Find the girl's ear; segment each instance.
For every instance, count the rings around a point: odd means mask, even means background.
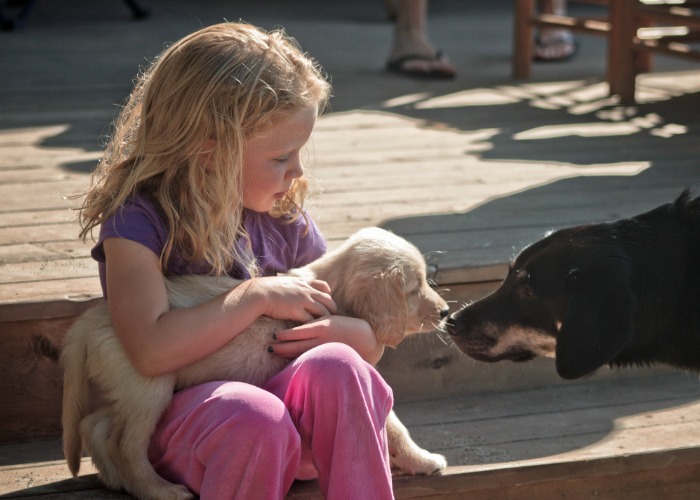
[[[602,266],[593,271],[580,272],[571,276],[570,290],[565,316],[557,338],[556,353],[556,368],[561,378],[574,379],[585,375],[612,361],[632,338],[634,331],[634,318],[637,302],[630,285],[630,269],[626,262],[616,259],[608,264]]]
[[[382,273],[380,276],[355,278],[357,287],[349,300],[350,313],[354,316],[363,319],[369,323],[380,343],[394,348],[403,340],[408,319],[408,311],[403,289],[404,283],[403,274],[400,269],[393,269]],[[356,281],[362,281],[361,285]]]

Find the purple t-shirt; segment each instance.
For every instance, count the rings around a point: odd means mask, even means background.
[[[267,214],[245,210],[244,215],[244,226],[251,239],[252,248],[262,275],[269,276],[308,264],[326,252],[326,241],[310,217],[301,217],[291,224]],[[147,196],[137,195],[128,199],[121,208],[101,225],[98,242],[91,251],[92,257],[98,262],[100,278],[104,295],[106,299],[106,283],[105,258],[103,243],[107,238],[118,237],[137,242],[152,250],[159,257],[167,241],[169,230],[166,220],[158,205]],[[192,263],[184,260],[177,248],[173,248],[167,264],[166,274],[208,274],[210,269],[201,263]],[[248,273],[236,266],[227,272],[234,278],[244,279],[249,277]],[[308,234],[304,233],[308,226]]]

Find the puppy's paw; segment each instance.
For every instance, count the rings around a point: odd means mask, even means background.
[[[443,455],[432,453],[423,449],[419,448],[406,455],[399,454],[391,457],[391,463],[392,467],[399,469],[403,472],[413,475],[429,475],[441,471],[447,467],[447,460]]]

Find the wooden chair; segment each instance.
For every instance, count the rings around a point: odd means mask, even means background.
[[[514,18],[513,56],[512,67],[513,77],[520,79],[529,79],[533,57],[534,39],[535,30],[543,28],[561,28],[580,33],[601,36],[608,36],[612,25],[607,15],[596,17],[573,17],[568,15],[540,14],[537,9],[537,0],[514,0],[515,11]],[[607,7],[611,2],[607,0],[576,0],[569,3],[582,3]],[[618,0],[612,0],[613,4]]]
[[[610,2],[609,13],[611,28],[609,39],[608,56],[609,60],[607,80],[612,94],[618,95],[622,104],[630,105],[635,103],[636,78],[639,73],[652,71],[652,54],[661,54],[700,61],[700,52],[692,43],[700,41],[700,1],[668,0],[615,0]],[[614,64],[610,64],[610,59],[614,59]]]
[[[522,79],[530,78],[533,49],[534,30],[543,27],[565,28],[575,32],[608,37],[607,51],[606,80],[609,85],[611,94],[619,96],[622,104],[629,105],[635,103],[636,76],[640,73],[651,71],[652,53],[661,53],[700,61],[700,54],[689,42],[700,40],[700,17],[697,10],[700,6],[700,1],[668,0],[579,0],[575,3],[587,3],[606,7],[605,16],[594,18],[551,15],[537,13],[536,0],[515,0],[514,29],[513,76]]]

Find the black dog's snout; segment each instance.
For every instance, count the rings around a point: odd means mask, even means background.
[[[442,318],[446,318],[444,320],[444,324],[447,331],[450,335],[454,336],[458,334],[456,330],[456,324],[454,314],[450,315],[446,315]]]

